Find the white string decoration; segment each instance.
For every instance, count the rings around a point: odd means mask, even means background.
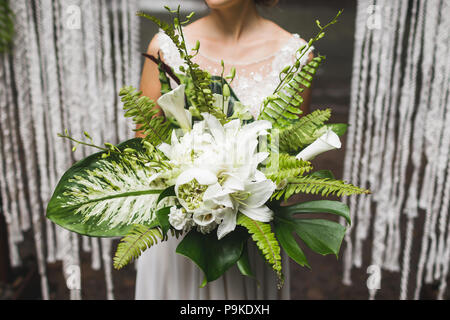
[[[344,272],[343,282],[350,286],[352,267],[361,267],[365,255],[371,254],[371,264],[385,270],[401,272],[400,283],[400,299],[414,298],[419,300],[423,283],[441,282],[437,299],[445,296],[450,260],[449,180],[450,150],[449,59],[450,42],[448,32],[450,28],[450,3],[444,0],[401,0],[397,1],[375,0],[359,0],[357,10],[354,60],[348,140],[344,171],[344,179],[371,189],[373,194],[367,197],[351,197],[346,200],[353,215],[353,225],[345,239]],[[409,281],[415,275],[414,295],[408,295]],[[372,242],[371,253],[362,251],[364,245],[370,238]],[[421,243],[418,247],[413,240],[416,234],[422,235]],[[411,254],[420,250],[419,261],[413,260]],[[371,299],[375,298],[377,291],[372,289],[368,292]],[[415,221],[420,217],[426,222],[419,227]]]
[[[111,239],[97,239],[79,236],[55,225],[45,218],[46,206],[58,181],[66,170],[75,162],[94,151],[81,147],[76,153],[72,153],[70,144],[56,135],[66,129],[73,135],[82,137],[84,131],[88,131],[96,143],[108,142],[115,143],[133,137],[132,124],[124,118],[117,90],[125,85],[137,86],[140,75],[139,30],[136,16],[137,1],[117,0],[112,1],[68,0],[64,1],[46,0],[17,0],[9,2],[15,16],[15,35],[12,53],[0,56],[0,183],[1,211],[7,223],[10,259],[13,268],[22,264],[19,247],[24,238],[24,231],[32,230],[43,299],[50,299],[45,264],[62,261],[64,275],[71,299],[82,299],[79,249],[91,252],[93,270],[104,268],[107,298],[114,300],[112,274]]]

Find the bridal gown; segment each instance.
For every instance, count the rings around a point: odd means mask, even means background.
[[[169,238],[169,240],[161,243],[144,252],[137,262],[137,272],[135,298],[139,300],[144,299],[184,299],[188,300],[215,299],[290,299],[289,263],[287,255],[282,254],[283,270],[286,279],[282,290],[277,290],[277,278],[275,272],[266,264],[254,243],[250,240],[249,255],[251,265],[258,282],[253,279],[242,276],[236,266],[231,267],[222,277],[208,284],[204,288],[200,288],[203,278],[201,270],[189,259],[175,253],[176,247],[181,239]],[[276,52],[260,60],[244,63],[225,61],[226,70],[234,66],[236,70],[236,77],[231,86],[237,96],[245,105],[249,106],[250,111],[256,118],[263,99],[272,93],[279,81],[278,76],[282,69],[295,61],[296,50],[306,43],[298,34],[293,34],[289,40]],[[161,31],[157,34],[161,56],[177,73],[179,66],[183,64],[177,49],[166,35]],[[213,75],[220,75],[222,70],[220,60],[202,55],[200,50],[194,61]],[[308,59],[308,53],[302,57],[302,65],[306,64]],[[191,47],[194,42],[186,39],[187,46]]]

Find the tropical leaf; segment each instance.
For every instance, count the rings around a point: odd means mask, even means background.
[[[305,176],[301,176],[288,179],[285,188],[277,191],[272,195],[272,199],[276,199],[279,200],[283,195],[286,200],[294,194],[300,193],[313,194],[319,194],[323,196],[328,196],[332,195],[341,196],[346,196],[354,194],[370,194],[370,191],[344,182],[344,181],[327,178],[316,177],[312,175]]]
[[[204,235],[192,229],[177,246],[176,252],[192,260],[203,272],[205,276],[202,287],[208,283],[217,279],[221,276],[241,258],[244,246],[248,238],[248,233],[242,228],[237,228],[232,232],[220,240],[217,239],[217,234],[214,232]]]
[[[67,229],[84,235],[105,237],[110,236],[123,236],[127,234],[134,224],[142,224],[150,227],[156,225],[155,206],[157,199],[163,188],[155,183],[148,183],[155,172],[155,170],[139,161],[135,161],[124,155],[115,153],[105,158],[106,152],[100,152],[92,155],[78,162],[65,173],[59,182],[47,207],[47,217],[57,224]],[[117,146],[118,150],[130,148],[134,149],[138,157],[143,157],[144,150],[140,139],[132,139]]]
[[[251,268],[248,252],[247,244],[244,244],[243,251],[241,256],[239,259],[236,264],[238,268],[242,275],[252,278],[256,279],[254,274]]]
[[[152,246],[158,242],[163,240],[164,238],[159,228],[151,228],[141,225],[135,225],[131,231],[124,237],[121,240],[118,246],[117,250],[113,259],[114,263],[114,268],[118,269],[122,268],[132,261],[138,258],[144,251]]]
[[[240,213],[237,220],[237,224],[243,226],[247,229],[251,236],[253,240],[262,253],[267,262],[271,265],[273,269],[277,274],[282,284],[283,280],[282,269],[280,251],[280,247],[278,242],[271,230],[270,224],[256,221]]]
[[[305,255],[292,234],[297,234],[306,245],[314,252],[324,255],[331,254],[338,255],[343,238],[345,234],[346,228],[340,224],[332,221],[321,219],[301,219],[293,217],[295,214],[316,213],[328,213],[337,215],[345,218],[350,225],[349,209],[347,205],[338,201],[319,200],[295,204],[290,206],[276,207],[275,212],[274,223],[275,233],[281,245],[288,255],[292,259],[302,266],[309,266]]]

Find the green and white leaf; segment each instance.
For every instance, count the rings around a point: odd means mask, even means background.
[[[151,177],[156,173],[154,169],[125,155],[112,154],[104,159],[104,151],[90,156],[78,162],[64,174],[57,186],[47,208],[47,217],[57,224],[67,229],[84,235],[105,237],[112,236],[124,236],[129,232],[133,225],[138,224],[149,226],[153,226],[157,224],[155,213],[158,196],[166,186],[159,185],[155,182],[150,182]],[[136,150],[136,156],[141,157],[145,151],[142,146],[141,139],[132,139],[117,146],[120,151],[129,148]]]

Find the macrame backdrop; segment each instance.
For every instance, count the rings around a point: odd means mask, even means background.
[[[88,131],[96,143],[108,142],[115,143],[133,136],[131,124],[124,120],[118,92],[123,85],[137,85],[140,73],[139,32],[135,1],[125,0],[16,0],[8,2],[15,15],[15,25],[16,33],[12,53],[0,55],[0,187],[2,203],[1,209],[7,222],[11,262],[13,266],[20,266],[19,245],[24,237],[24,232],[32,229],[35,244],[43,298],[49,299],[49,292],[46,276],[46,262],[62,261],[64,275],[73,300],[81,298],[79,249],[92,252],[92,269],[104,268],[108,299],[113,299],[113,289],[111,275],[111,240],[82,237],[64,230],[45,219],[45,209],[58,180],[73,163],[94,151],[81,148],[72,154],[70,144],[56,135],[67,129],[74,136],[83,138],[83,131]]]
[[[372,189],[373,195],[363,197],[351,197],[346,199],[353,215],[353,226],[346,238],[346,249],[344,261],[344,283],[351,284],[351,267],[362,267],[365,256],[371,254],[370,263],[384,270],[401,272],[400,299],[419,299],[423,283],[440,282],[438,299],[445,297],[450,260],[450,229],[449,210],[450,188],[450,104],[449,100],[450,66],[450,0],[357,0],[357,11],[350,119],[344,175],[345,179],[357,185]],[[363,245],[371,239],[371,253],[363,250]],[[412,259],[411,253],[421,251],[417,261]],[[423,235],[421,241],[413,242],[413,235]],[[375,298],[377,290],[371,288],[370,298]]]

